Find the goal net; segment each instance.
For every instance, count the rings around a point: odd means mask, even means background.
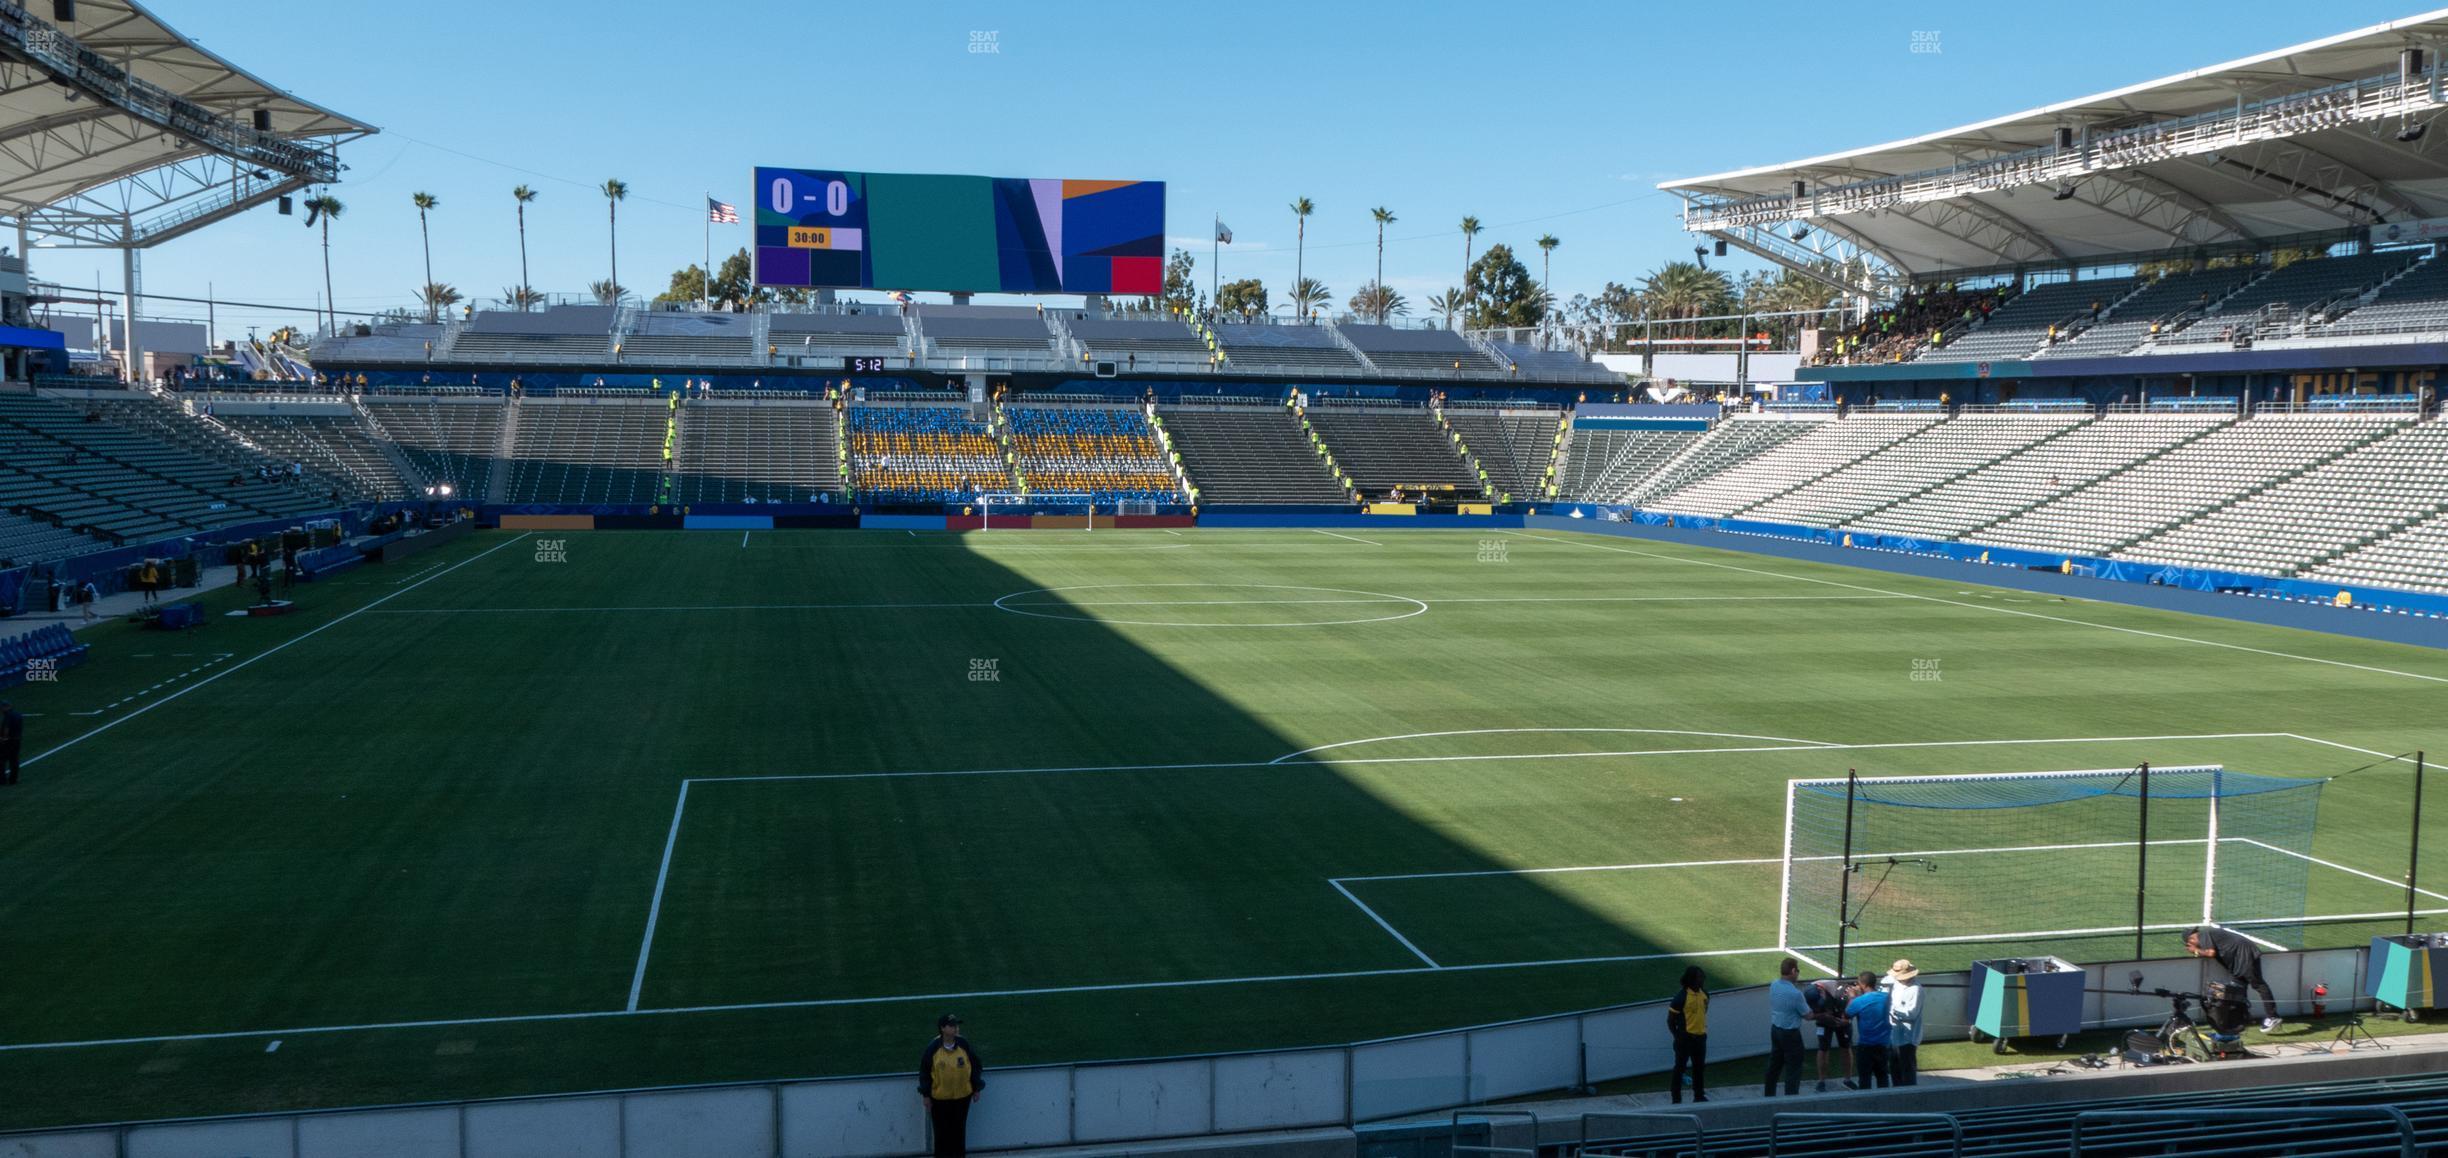
[[[978,495],[982,529],[992,529],[999,517],[1005,526],[1014,528],[1028,525],[1024,517],[1031,515],[1056,515],[1085,516],[1095,514],[1094,496],[1085,492],[1037,492],[1033,493],[991,493]]]
[[[1157,512],[1158,503],[1154,500],[1136,499],[1138,500],[1119,500],[1115,505],[1115,514],[1125,516],[1154,516]]]
[[[2272,944],[2299,945],[2309,883],[2310,855],[2322,780],[2265,777],[2206,766],[2129,769],[1789,781],[1778,946],[1842,972],[1847,952],[1868,951],[1850,966],[1895,958],[1895,946],[1947,945],[1964,960],[2041,939],[2059,956],[2112,960],[2130,953],[2136,932],[2165,932],[2213,923]]]

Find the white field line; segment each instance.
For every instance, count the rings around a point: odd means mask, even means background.
[[[1753,858],[1533,868],[1453,871],[1335,877],[1329,879],[1338,884],[1383,881],[1463,878],[1497,876],[1521,876],[1597,872],[1776,864],[1781,863],[1781,857]]]
[[[1908,597],[1929,602],[2146,637],[2438,683],[2448,684],[2448,676],[2431,675],[2184,636],[1907,592],[1896,592],[1854,583],[1729,564],[1706,559],[1690,558],[1509,530],[1505,533],[1527,538],[1670,561],[1855,590]]]
[[[744,528],[740,546],[744,549],[749,547],[751,531]]]
[[[2213,927],[2227,929],[2263,948],[2272,951],[2285,951],[2286,947],[2277,943],[2251,934],[2224,924],[2214,922]]]
[[[1330,879],[1330,884],[1347,900],[1357,907],[1375,923],[1400,943],[1406,949],[1432,969],[1442,968],[1413,942],[1373,909],[1354,895],[1341,881]]]
[[[1839,975],[1837,970],[1833,967],[1796,949],[1786,948],[1785,954],[1804,964],[1816,969],[1830,977],[1835,977]]]
[[[2314,737],[2290,733],[2283,734],[2310,743],[2386,759],[2397,759],[2399,756],[2373,750]]]
[[[1767,740],[1787,744],[1825,747],[1834,745],[1830,742],[1775,736],[1689,730],[1592,727],[1532,728],[1526,727],[1453,730],[1393,735],[1345,741],[1311,747],[1278,757],[1273,763],[1283,763],[1315,753],[1370,744],[1471,735],[1524,734],[1621,734],[1702,736],[1723,739]]]
[[[626,1011],[636,1011],[638,1005],[652,945],[658,923],[669,872],[689,793],[690,783],[684,779],[678,796],[651,899],[650,906],[627,1000]]]
[[[565,607],[561,606],[434,608],[396,609],[377,613],[388,615],[426,615],[528,613],[580,613],[761,611],[834,610],[985,609],[993,607],[991,603],[967,602],[954,603],[884,602],[880,603],[834,603],[598,606]]]
[[[1373,541],[1321,529],[1311,528],[1315,533],[1372,546],[1382,546],[1382,544]]]
[[[0,1045],[0,1053],[324,1034],[736,1012],[939,1002],[984,999],[1336,980],[1446,973],[1500,971],[1584,965],[1780,954],[1786,951],[1772,947],[1631,955],[1600,956],[1431,967],[1419,966],[1193,979],[761,1002],[383,1022],[255,1030],[221,1031]]]
[[[466,566],[484,559],[506,547],[526,542],[527,536],[514,536],[416,583],[406,586],[237,662],[182,688],[61,743],[37,755],[25,758],[22,763],[31,765],[165,705],[327,630]]]
[[[2312,864],[2361,877],[2401,890],[2408,886],[2405,880],[2394,880],[2369,872],[2290,850],[2276,847],[2251,838],[2234,837],[2229,839],[2242,843],[2251,844],[2271,852],[2298,858]],[[2417,887],[2414,892],[2437,900],[2448,901],[2448,895]]]
[[[1532,760],[1742,754],[2022,745],[2043,745],[2156,741],[2291,738],[2290,733],[2226,733],[2182,735],[2048,738],[1855,744],[1811,743],[1793,745],[1477,755],[1349,758],[1310,762],[1312,766],[1421,763],[1427,764],[1497,760]],[[1286,766],[1280,756],[1274,760],[1092,766],[1052,766],[888,772],[747,774],[691,777],[695,782],[737,782],[811,780],[856,780],[1044,774],[1079,774],[1178,771],[1244,770]]]
[[[502,614],[523,613],[656,613],[738,611],[987,609],[998,607],[995,602],[826,602],[818,603],[780,603],[606,606],[501,606],[395,609],[376,612],[385,615]],[[1527,596],[1424,599],[1389,595],[1365,599],[1244,600],[1179,601],[1179,605],[1214,605],[1300,603],[1370,603],[1405,602],[1430,604],[1529,603],[1614,603],[1714,601],[1771,602],[1875,600],[1909,598],[1905,596],[1676,596],[1541,597]],[[1023,607],[1166,605],[1162,602],[1096,601],[1088,602],[1015,603],[1010,606]]]

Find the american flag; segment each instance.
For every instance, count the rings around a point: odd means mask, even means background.
[[[736,207],[708,197],[709,223],[738,224],[740,220]]]

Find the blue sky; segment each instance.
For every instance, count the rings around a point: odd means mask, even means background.
[[[511,186],[535,185],[528,240],[537,287],[575,293],[607,271],[604,177],[630,182],[620,221],[623,282],[652,294],[701,253],[703,193],[746,207],[754,164],[1029,177],[1125,177],[1168,182],[1168,233],[1193,247],[1206,282],[1208,222],[1218,212],[1237,235],[1222,257],[1224,278],[1260,276],[1278,296],[1294,275],[1293,198],[1313,198],[1306,269],[1343,299],[1374,274],[1373,205],[1391,207],[1385,279],[1416,302],[1460,278],[1464,213],[1537,265],[1534,238],[1557,234],[1552,280],[1560,297],[1630,280],[1691,248],[1657,182],[1915,135],[2410,15],[2413,7],[2356,0],[2323,3],[2055,0],[2049,3],[1697,4],[1640,2],[1405,5],[1074,3],[506,0],[399,5],[365,0],[152,0],[162,19],[273,84],[383,128],[343,151],[345,216],[333,231],[335,293],[343,310],[407,304],[421,277],[414,190],[442,199],[433,221],[435,278],[487,298],[518,280]],[[322,284],[315,234],[266,207],[149,252],[146,289],[292,305],[287,313],[223,311],[223,333],[308,317]],[[115,254],[37,250],[37,277],[118,287]],[[745,227],[715,227],[718,255],[746,243]],[[1938,53],[1911,52],[1914,32],[1937,32]],[[991,33],[997,52],[971,52],[974,33]],[[202,314],[162,302],[148,316]]]

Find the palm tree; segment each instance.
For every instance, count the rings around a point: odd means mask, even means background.
[[[503,301],[514,308],[525,312],[542,301],[543,295],[526,285],[507,287],[501,292]]]
[[[1377,318],[1381,324],[1388,315],[1408,314],[1409,304],[1401,293],[1373,282],[1365,286],[1352,297],[1350,305],[1355,314]]]
[[[326,329],[336,326],[336,313],[333,300],[329,253],[329,222],[344,213],[344,206],[340,200],[327,192],[310,198],[304,203],[308,211],[306,224],[312,227],[320,222],[324,272],[326,286],[325,299],[327,314]]]
[[[590,292],[599,304],[608,305],[617,304],[621,297],[627,292],[625,288],[610,280],[598,280],[589,284]]]
[[[1303,262],[1305,254],[1305,220],[1314,212],[1314,204],[1307,196],[1301,196],[1289,205],[1296,218],[1296,277],[1293,284],[1295,293],[1308,283],[1303,276]]]
[[[1386,226],[1395,222],[1398,218],[1388,209],[1381,206],[1370,211],[1377,228],[1377,252],[1376,275],[1373,285],[1382,290],[1383,284],[1383,257],[1384,231]],[[1382,325],[1385,318],[1382,309],[1376,319]],[[1382,303],[1383,294],[1379,295]]]
[[[527,185],[519,184],[512,192],[516,206],[521,264],[521,279],[519,286],[522,292],[514,297],[522,311],[528,308],[528,302],[533,297],[524,232],[524,206],[538,197],[537,192]]]
[[[1458,287],[1451,287],[1440,293],[1431,295],[1425,300],[1428,308],[1442,315],[1446,328],[1451,329],[1455,315],[1465,310],[1468,298],[1464,291]]]
[[[424,258],[425,286],[429,289],[435,285],[432,276],[430,253],[430,236],[428,222],[428,212],[439,205],[438,198],[427,192],[419,191],[412,194],[412,202],[419,212],[420,229]],[[427,323],[436,321],[436,311],[432,300],[427,298]]]
[[[1549,268],[1552,250],[1561,243],[1553,234],[1544,234],[1535,242],[1542,251],[1542,267],[1541,288],[1543,292],[1549,287]]]
[[[615,295],[607,304],[617,304],[620,288],[617,276],[617,205],[628,193],[628,186],[621,179],[608,179],[601,185],[601,192],[607,197],[610,238],[611,276],[607,282],[598,284],[611,286]]]
[[[1461,220],[1460,228],[1465,240],[1465,261],[1464,280],[1467,285],[1472,257],[1472,247],[1475,237],[1482,229],[1479,219],[1472,215],[1467,215]]]
[[[457,304],[463,300],[463,294],[450,285],[429,282],[419,290],[417,295],[426,305],[427,321],[434,321],[440,311]]]
[[[1331,300],[1331,292],[1324,284],[1313,279],[1303,278],[1296,282],[1288,295],[1298,315],[1306,319],[1311,310],[1326,304]]]

